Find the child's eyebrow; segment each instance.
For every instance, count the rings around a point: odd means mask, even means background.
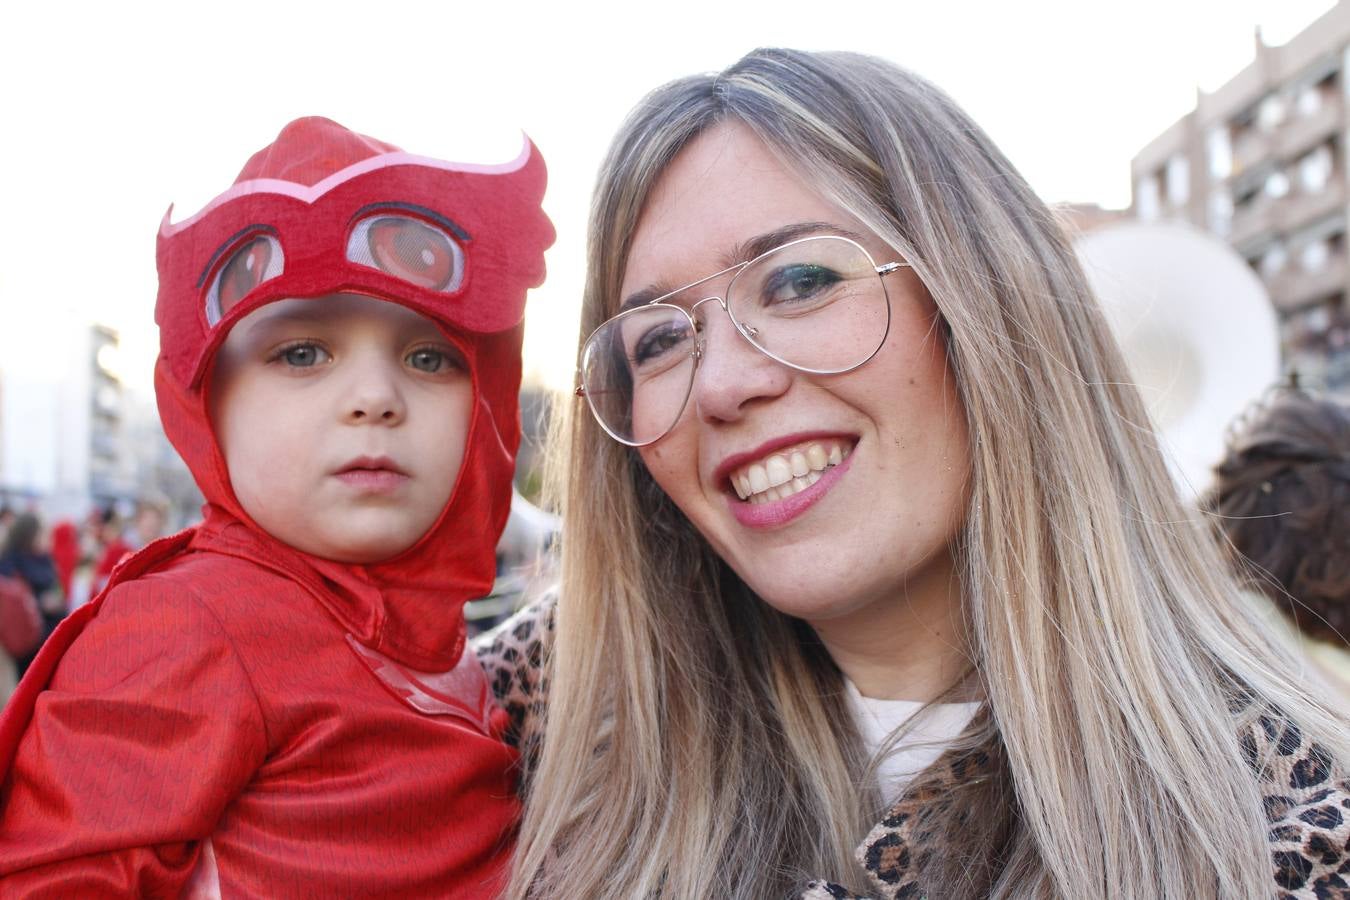
[[[272,341],[279,334],[301,329],[312,330],[320,328],[332,315],[330,310],[326,316],[324,310],[314,308],[317,304],[307,304],[289,309],[268,309],[266,314],[260,317],[248,316],[236,324],[230,336],[232,343],[252,346]]]
[[[272,306],[264,306],[254,312],[267,312],[257,318],[246,316],[235,328],[241,339],[247,341],[266,340],[276,331],[298,328],[313,329],[326,333],[323,329],[342,328],[341,319],[351,311],[338,304],[326,303],[324,298],[302,300],[297,298]],[[401,340],[408,340],[428,334],[444,337],[436,323],[408,309],[410,317],[396,324]]]
[[[250,322],[244,321],[246,332],[278,325],[299,324],[304,325],[320,323],[332,318],[334,311],[315,308],[318,304],[307,303],[289,308],[276,308],[267,310],[267,314],[259,317]]]

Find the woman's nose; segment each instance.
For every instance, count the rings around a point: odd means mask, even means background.
[[[719,302],[714,301],[701,308],[703,352],[693,385],[693,400],[700,420],[710,422],[726,422],[738,420],[753,407],[778,397],[789,388],[794,373],[757,349],[738,329]]]

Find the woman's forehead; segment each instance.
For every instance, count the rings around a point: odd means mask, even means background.
[[[849,236],[868,234],[861,223],[780,161],[777,155],[744,125],[723,122],[693,140],[676,156],[657,180],[635,228],[623,272],[621,294],[624,299],[639,291],[655,296],[751,258],[786,241],[816,233],[837,233]]]

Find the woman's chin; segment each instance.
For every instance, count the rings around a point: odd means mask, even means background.
[[[785,615],[801,619],[809,623],[829,621],[864,614],[876,599],[840,591],[838,580],[827,578],[811,578],[789,579],[775,578],[772,583],[763,584],[762,588],[756,588],[753,582],[749,582],[756,593],[766,604]]]

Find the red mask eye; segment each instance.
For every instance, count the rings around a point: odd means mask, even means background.
[[[347,256],[353,262],[378,269],[396,278],[421,288],[442,292],[450,292],[459,288],[463,275],[463,253],[459,246],[448,234],[421,220],[399,215],[382,215],[359,222],[348,241]]]
[[[263,234],[252,238],[235,250],[218,272],[207,295],[207,322],[213,325],[250,292],[264,282],[279,275],[283,269],[284,257],[279,243],[274,236]]]

